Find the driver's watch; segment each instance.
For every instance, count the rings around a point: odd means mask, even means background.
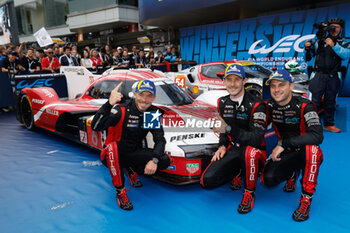
[[[153,163],[158,164],[159,160],[158,158],[154,157],[152,159]]]

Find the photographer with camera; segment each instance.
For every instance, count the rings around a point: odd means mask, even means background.
[[[321,23],[313,25],[319,30],[316,34],[317,39],[316,42],[305,41],[306,61],[310,61],[314,57],[315,57],[313,69],[314,75],[311,75],[311,79],[309,89],[312,95],[312,100],[319,111],[322,99],[324,95],[324,129],[338,134],[341,130],[334,125],[334,118],[336,99],[337,94],[339,90],[341,81],[338,73],[342,71],[342,63],[348,61],[350,54],[350,50],[348,47],[348,42],[341,38],[340,34],[345,24],[344,20],[337,18],[331,18],[327,24]]]

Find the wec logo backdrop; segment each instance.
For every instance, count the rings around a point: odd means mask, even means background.
[[[276,66],[281,69],[284,66],[285,62],[291,59],[297,59],[302,68],[306,69],[307,65],[304,58],[304,45],[305,41],[315,38],[316,29],[312,29],[315,22],[326,21],[331,18],[336,17],[344,19],[346,23],[342,34],[344,38],[350,39],[350,4],[331,7],[266,16],[242,20],[238,20],[221,23],[199,26],[180,29],[180,35],[181,55],[183,60],[194,60],[198,63],[205,63],[209,62],[235,59],[242,60],[251,60],[269,68]],[[343,95],[350,96],[350,71],[348,71],[343,90]],[[349,63],[345,65],[349,68]]]

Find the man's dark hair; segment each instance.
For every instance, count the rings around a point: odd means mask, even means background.
[[[343,29],[345,25],[345,21],[343,19],[335,17],[336,18],[332,18],[328,21],[328,25],[333,24],[337,24],[341,26]]]
[[[64,49],[65,52],[67,49],[71,50],[71,47],[69,46],[65,46]]]

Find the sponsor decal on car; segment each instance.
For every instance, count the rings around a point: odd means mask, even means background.
[[[46,109],[46,113],[49,113],[47,114],[58,116],[59,114],[59,112],[55,110],[50,109]]]
[[[174,82],[179,86],[182,88],[183,88],[187,87],[185,85],[185,79],[186,79],[185,75],[176,75],[175,78]]]
[[[16,87],[17,91],[18,90],[25,88],[41,87],[45,86],[49,87],[53,85],[54,84],[50,83],[55,78],[49,78],[47,79],[39,79],[32,81],[34,80],[23,80],[18,83]]]
[[[170,142],[175,141],[180,141],[189,139],[193,139],[204,138],[205,134],[203,133],[193,133],[191,134],[187,134],[183,135],[173,136],[170,138]]]
[[[176,171],[176,165],[169,165],[167,169],[169,170]]]
[[[79,130],[80,134],[80,141],[86,144],[87,144],[87,133],[85,131]]]
[[[32,98],[32,103],[43,104],[44,104],[45,100],[33,99]]]
[[[43,89],[43,92],[46,94],[44,95],[50,98],[53,98],[54,96],[54,94],[48,90],[47,89]]]
[[[87,126],[91,126],[92,120],[91,118],[90,118],[86,120],[86,124]]]
[[[199,171],[199,163],[187,163],[186,166],[186,170],[190,173],[192,174],[198,171]]]

